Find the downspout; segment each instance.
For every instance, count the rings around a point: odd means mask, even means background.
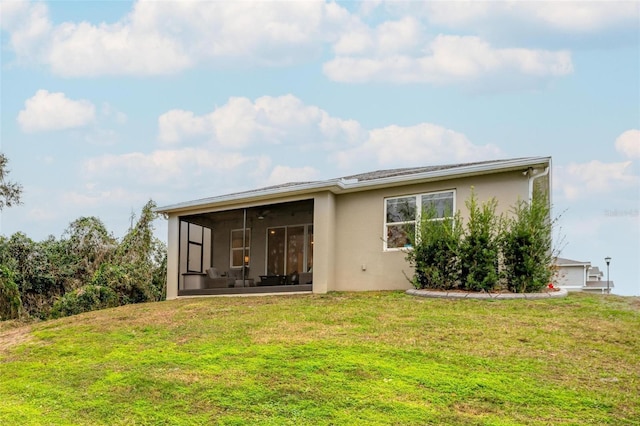
[[[529,204],[531,207],[533,200],[533,196],[534,184],[534,180],[548,175],[550,170],[550,166],[546,166],[543,172],[537,176],[533,176],[534,169],[529,167],[528,174],[529,174],[528,178],[529,188]],[[549,179],[549,185],[547,197],[547,201],[549,209],[549,215],[551,212],[551,183]],[[553,249],[554,248],[550,247],[550,256],[553,252]],[[546,220],[551,221],[550,216]]]
[[[529,195],[529,202],[531,202],[533,198],[533,194],[534,180],[548,175],[550,170],[549,166],[546,166],[544,172],[536,176],[533,176],[533,172],[535,169],[531,168],[530,167],[528,171]]]

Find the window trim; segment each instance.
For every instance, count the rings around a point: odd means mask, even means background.
[[[388,247],[387,242],[388,230],[389,226],[394,226],[414,224],[415,228],[420,221],[422,214],[422,196],[429,195],[434,195],[448,193],[452,193],[452,208],[451,217],[455,216],[456,208],[456,188],[420,193],[399,195],[390,197],[385,197],[383,200],[384,205],[383,210],[383,252],[394,252],[411,249],[411,246],[399,247]],[[413,198],[415,199],[416,212],[415,213],[415,219],[406,221],[396,222],[387,222],[387,208],[389,200],[395,200],[405,198]],[[435,218],[431,220],[444,220],[444,218]]]

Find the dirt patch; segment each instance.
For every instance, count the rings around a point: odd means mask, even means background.
[[[30,333],[32,327],[28,326],[7,330],[0,332],[0,354],[5,353],[12,347],[25,342],[29,341],[32,337]]]

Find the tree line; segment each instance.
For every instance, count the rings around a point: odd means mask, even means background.
[[[166,290],[166,245],[153,235],[153,223],[158,215],[154,212],[155,204],[151,199],[143,208],[137,220],[122,239],[116,239],[98,217],[82,217],[71,222],[59,240],[52,236],[43,241],[35,241],[20,231],[8,237],[0,236],[0,320],[23,318],[47,319],[76,314],[87,311],[133,303],[164,300]],[[16,183],[7,181],[6,157],[0,153],[0,210],[20,203],[22,187]]]
[[[59,240],[52,236],[41,242],[34,241],[20,231],[7,238],[0,235],[0,320],[27,317],[45,319],[77,314],[82,312],[133,303],[164,300],[166,288],[166,245],[153,235],[153,222],[156,216],[153,210],[155,203],[150,200],[143,208],[138,220],[121,240],[116,239],[97,217],[84,217],[77,219],[70,224]]]

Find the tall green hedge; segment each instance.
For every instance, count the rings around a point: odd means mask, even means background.
[[[459,255],[461,231],[459,217],[447,217],[439,220],[434,209],[422,211],[422,213],[417,232],[409,227],[408,232],[412,248],[407,254],[407,258],[415,268],[415,274],[413,280],[413,285],[418,288],[430,288],[447,290],[457,288],[460,277],[460,260]]]
[[[465,203],[469,213],[469,217],[461,240],[458,254],[460,259],[461,271],[461,286],[464,290],[473,291],[492,291],[498,285],[499,273],[498,269],[499,253],[500,218],[496,216],[497,202],[494,198],[484,203],[479,203],[473,190],[471,196]]]
[[[550,208],[547,197],[542,194],[537,193],[531,202],[521,200],[513,207],[511,216],[506,219],[505,229],[501,236],[500,246],[503,259],[502,273],[507,287],[510,291],[518,293],[529,292],[537,292],[549,284],[553,276],[552,225],[550,218]]]
[[[471,195],[465,203],[470,216],[462,228],[460,213],[445,219],[436,219],[433,212],[425,211],[417,228],[407,230],[411,238],[412,247],[407,253],[407,260],[416,269],[411,283],[418,289],[432,289],[478,291],[493,291],[504,288],[512,292],[538,292],[550,282],[553,276],[552,222],[550,218],[550,207],[547,196],[537,191],[530,201],[520,200],[513,206],[509,215],[505,217],[496,215],[497,203],[494,199],[479,204],[473,189]]]

